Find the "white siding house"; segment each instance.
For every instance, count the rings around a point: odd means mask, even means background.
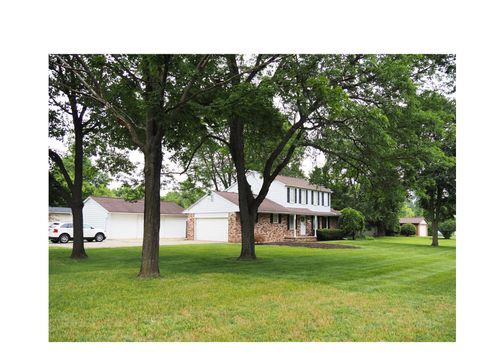
[[[144,217],[143,212],[144,204],[143,199],[132,203],[124,200],[125,199],[101,197],[90,197],[85,200],[83,211],[85,223],[105,230],[107,238],[112,239],[139,239],[143,237],[143,227]],[[186,215],[182,214],[183,208],[173,203],[161,201],[160,212],[160,239],[185,239],[186,229]]]
[[[304,179],[282,176],[277,176],[270,186],[265,199],[258,209],[258,213],[268,217],[271,213],[271,223],[276,224],[280,221],[278,215],[283,213],[284,225],[284,230],[267,235],[271,239],[275,238],[279,240],[289,236],[313,236],[314,231],[319,228],[335,226],[340,214],[331,208],[330,204],[331,190],[319,185],[313,185]],[[223,192],[218,191],[208,194],[184,211],[185,214],[189,214],[188,222],[187,239],[192,240],[203,240],[227,242],[235,242],[238,237],[239,229],[238,185],[235,183]],[[253,194],[258,194],[263,184],[263,180],[260,174],[252,171],[247,174],[247,180],[251,187]],[[270,231],[263,225],[263,231],[268,234]]]

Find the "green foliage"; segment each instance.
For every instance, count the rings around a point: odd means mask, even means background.
[[[188,178],[188,179],[180,183],[180,185],[178,189],[174,191],[171,191],[164,196],[161,197],[161,200],[167,201],[171,201],[176,203],[180,206],[184,208],[188,207],[200,199],[206,193],[201,189],[196,187],[192,180]]]
[[[402,207],[399,212],[398,216],[401,217],[415,217],[415,213],[414,211],[409,205],[407,201],[405,201],[402,206]]]
[[[114,190],[113,191],[116,197],[119,197],[124,199],[128,201],[133,201],[143,199],[145,196],[145,191],[144,193],[145,188],[143,184],[143,183],[136,185],[126,183],[124,184],[123,184],[118,188]]]
[[[345,233],[344,230],[340,229],[318,229],[317,228],[316,233],[317,240],[321,241],[334,240],[341,240],[345,237]]]
[[[359,211],[355,209],[351,208],[345,208],[341,210],[342,214],[339,221],[339,225],[342,230],[347,234],[352,234],[353,240],[355,237],[355,233],[363,231],[365,226],[365,218],[363,214]]]
[[[439,230],[442,234],[445,239],[450,239],[452,234],[456,231],[456,223],[455,219],[449,219],[445,221],[444,221],[439,224]]]
[[[98,164],[94,164],[89,158],[84,158],[82,191],[84,199],[90,196],[114,196],[114,193],[108,186],[111,180],[108,174],[99,169]],[[57,167],[52,165],[49,170],[50,176],[54,178],[49,183],[49,204],[52,206],[66,206],[67,204],[66,199],[62,197],[61,192],[57,190],[59,186],[65,191],[67,188],[67,183]],[[74,155],[67,155],[63,158],[63,162],[66,169],[71,178],[74,178]]]
[[[411,224],[403,224],[400,229],[400,234],[406,236],[412,236],[416,234],[416,229],[415,225]]]

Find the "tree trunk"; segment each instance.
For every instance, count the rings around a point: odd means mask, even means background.
[[[70,257],[73,259],[84,259],[88,257],[85,251],[84,245],[83,224],[83,202],[81,198],[78,200],[73,200],[71,206],[73,218],[73,247],[72,252]]]
[[[144,173],[145,179],[144,221],[143,247],[142,252],[141,267],[139,277],[157,277],[160,275],[159,268],[159,242],[160,220],[160,175],[162,160],[161,146],[150,145],[145,147],[144,155],[145,163]]]
[[[380,221],[376,223],[377,231],[376,236],[378,237],[382,237],[386,235],[386,228],[384,223]]]
[[[353,232],[352,235],[352,240],[355,240],[355,232]]]
[[[78,115],[76,101],[72,100],[71,104],[74,122],[75,144],[74,175],[74,180],[72,192],[72,200],[71,205],[73,220],[73,233],[74,237],[71,258],[76,259],[82,259],[87,258],[84,246],[83,221],[83,155],[83,134],[82,120]]]
[[[439,246],[438,237],[438,217],[434,212],[432,219],[432,242],[431,246]]]
[[[238,259],[241,260],[256,260],[255,247],[255,236],[254,231],[256,220],[257,215],[257,211],[248,207],[248,206],[240,206],[240,214],[242,245],[241,249],[241,253]]]

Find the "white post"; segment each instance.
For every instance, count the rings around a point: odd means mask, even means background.
[[[296,214],[294,214],[294,237],[296,237]]]

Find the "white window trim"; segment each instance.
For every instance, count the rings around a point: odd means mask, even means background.
[[[272,223],[277,224],[279,223],[279,214],[274,214],[276,213],[272,214]]]

